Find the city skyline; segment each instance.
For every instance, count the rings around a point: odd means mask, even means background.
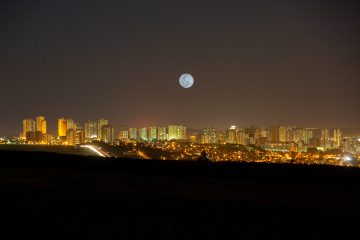
[[[22,123],[22,133],[18,139],[0,139],[1,144],[14,144],[18,146],[31,145],[66,146],[72,146],[76,149],[85,147],[101,157],[121,156],[126,157],[137,157],[146,159],[177,160],[194,160],[204,151],[209,152],[209,157],[215,161],[239,161],[285,163],[316,164],[326,164],[344,166],[353,166],[353,162],[360,150],[360,137],[349,137],[344,135],[340,128],[307,128],[296,126],[287,126],[281,125],[266,127],[251,126],[247,127],[231,126],[225,129],[220,129],[213,127],[206,127],[196,131],[189,131],[185,125],[149,126],[143,126],[137,129],[131,126],[119,125],[115,127],[108,119],[89,120],[82,124],[69,117],[62,117],[58,119],[57,135],[52,135],[47,132],[47,119],[43,116],[37,116],[36,121],[30,118],[25,118]],[[105,148],[113,148],[110,152],[103,151],[101,146],[97,144],[105,144]],[[114,148],[123,149],[120,153]]]
[[[22,119],[24,120],[22,121],[29,120],[33,121],[34,126],[27,127],[30,129],[34,129],[37,131],[39,127],[38,122],[40,118],[46,125],[41,127],[45,129],[43,132],[40,128],[40,131],[44,133],[49,133],[56,136],[66,136],[66,132],[62,131],[63,133],[59,135],[59,121],[71,120],[71,129],[73,125],[79,126],[81,130],[82,128],[84,131],[86,127],[86,123],[91,122],[97,123],[98,120],[91,119],[93,120],[88,119],[82,122],[75,120],[71,117],[63,117],[57,118],[54,122],[48,121],[48,118],[44,119],[44,115],[40,115],[33,118],[30,117]],[[233,127],[241,128],[256,127],[268,129],[272,127],[285,126],[292,126],[297,128],[312,129],[340,129],[349,131],[349,136],[356,135],[359,129],[355,128],[343,128],[335,126],[320,127],[312,126],[306,126],[291,124],[285,124],[261,125],[250,124],[250,125],[231,124],[223,128],[213,125],[201,126],[196,128],[187,126],[188,130],[195,131],[200,131],[203,129],[215,128],[218,129],[230,129]],[[111,123],[117,131],[124,127],[128,129],[131,128],[139,129],[144,128],[150,128],[154,126],[159,127],[165,127],[175,123],[176,124],[184,125],[178,121],[164,124],[160,124],[136,125],[120,123],[114,123],[108,120],[101,117],[100,121],[102,120],[107,121],[102,125],[106,125]],[[10,136],[3,135],[1,136],[11,137],[15,137],[19,135],[15,133],[14,135],[8,135]],[[52,124],[51,130],[46,130],[50,128],[49,127],[48,123]],[[23,133],[23,129],[17,132]]]
[[[132,126],[127,126],[123,124],[116,126],[112,124],[109,120],[102,118],[98,120],[89,120],[84,123],[80,123],[69,117],[66,118],[62,117],[57,120],[57,134],[52,134],[47,131],[47,119],[43,116],[37,116],[36,121],[30,118],[25,118],[22,122],[22,129],[19,140],[28,143],[35,143],[75,145],[79,145],[96,140],[109,144],[114,144],[115,141],[127,141],[132,140],[139,141],[158,141],[185,140],[205,144],[211,143],[216,144],[223,144],[227,143],[245,145],[257,145],[262,147],[266,147],[270,144],[283,144],[294,143],[300,146],[322,147],[324,150],[330,148],[335,148],[339,149],[343,144],[344,136],[340,128],[313,128],[301,127],[293,125],[279,125],[266,127],[258,126],[237,126],[233,125],[225,129],[220,129],[213,126],[190,131],[185,125],[179,125],[169,124],[165,126],[154,125],[137,128]]]
[[[52,127],[49,132],[53,134],[58,135],[59,127],[59,120],[70,120],[72,121],[71,125],[77,125],[83,128],[89,122],[105,121],[104,125],[112,123],[111,124],[118,129],[123,127],[140,129],[145,127],[150,128],[153,126],[160,126],[158,127],[173,125],[171,124],[185,125],[178,121],[170,122],[163,124],[152,123],[148,124],[137,125],[131,124],[127,124],[123,122],[115,123],[107,118],[100,117],[98,120],[94,119],[88,119],[84,121],[77,121],[77,119],[70,116],[66,117],[62,116],[53,121],[54,122],[48,121],[48,118],[44,119],[44,115],[39,115],[35,117],[22,118],[25,120],[29,119],[34,121],[34,129],[38,129],[37,121],[40,117],[45,123],[45,134],[49,128],[49,122]],[[207,128],[226,129],[231,129],[232,127],[243,128],[252,127],[269,128],[277,126],[293,126],[298,128],[311,129],[350,129],[352,128],[346,128],[335,126],[328,126],[324,127],[314,126],[313,125],[307,126],[292,124],[283,124],[261,125],[251,124],[247,125],[235,124],[232,123],[224,127],[220,127],[215,125],[205,125],[197,127],[187,126],[189,129],[197,131]],[[12,136],[7,137],[14,137],[18,135],[16,133]],[[354,129],[358,128],[353,128]]]
[[[55,1],[30,4],[26,1],[15,0],[8,2],[1,7],[0,38],[0,74],[2,93],[0,127],[0,135],[12,135],[16,133],[18,120],[33,114],[46,115],[51,123],[55,121],[59,112],[67,116],[76,116],[80,122],[105,116],[112,122],[131,124],[135,126],[180,122],[194,128],[213,125],[222,128],[231,125],[252,125],[268,126],[277,124],[319,127],[359,128],[360,112],[353,106],[360,101],[359,89],[360,35],[357,24],[360,20],[358,3],[351,1],[303,1],[299,2],[259,1],[245,1],[202,4],[187,0],[171,4],[165,1],[154,2],[142,1],[140,5],[130,1],[108,1],[104,4],[75,1]],[[188,89],[181,88],[177,80],[184,73],[190,73],[195,79],[194,85]]]

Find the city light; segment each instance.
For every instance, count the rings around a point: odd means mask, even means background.
[[[315,164],[320,164],[344,166],[357,166],[360,153],[360,137],[347,137],[343,136],[341,129],[335,128],[309,128],[281,125],[267,127],[240,127],[233,124],[226,129],[218,129],[214,127],[200,129],[187,135],[187,127],[180,124],[171,124],[163,126],[143,126],[139,128],[129,127],[122,125],[111,125],[108,120],[102,118],[98,120],[87,120],[83,126],[69,117],[62,117],[58,119],[57,137],[49,134],[46,128],[47,123],[44,116],[37,116],[36,121],[30,118],[24,119],[22,123],[22,132],[19,138],[15,141],[8,139],[1,140],[0,144],[14,143],[34,145],[46,145],[79,146],[88,148],[97,155],[103,157],[118,156],[131,156],[135,158],[150,159],[185,160],[196,160],[204,150],[212,161],[264,162],[270,163]],[[125,146],[124,155],[118,150],[106,152],[101,149],[99,144],[105,144],[115,149]]]
[[[81,147],[89,148],[91,150],[97,154],[102,157],[109,157],[107,156],[95,147],[90,145],[81,145]]]
[[[351,161],[354,159],[352,157],[347,155],[348,156],[344,156],[343,159],[345,161]]]

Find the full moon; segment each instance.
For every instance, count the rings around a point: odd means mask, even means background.
[[[189,88],[193,85],[194,81],[193,77],[189,74],[185,73],[180,76],[179,81],[180,85],[184,88]]]

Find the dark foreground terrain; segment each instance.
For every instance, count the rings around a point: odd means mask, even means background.
[[[0,239],[18,238],[79,239],[93,238],[100,239],[270,239],[359,239],[360,233],[360,173],[359,169],[324,166],[314,166],[230,163],[212,163],[206,164],[194,162],[113,159],[55,154],[55,153],[0,151]]]

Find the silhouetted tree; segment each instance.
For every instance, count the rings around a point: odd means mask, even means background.
[[[209,162],[210,160],[208,157],[208,155],[206,151],[202,151],[201,154],[197,159],[197,161],[205,162]]]

